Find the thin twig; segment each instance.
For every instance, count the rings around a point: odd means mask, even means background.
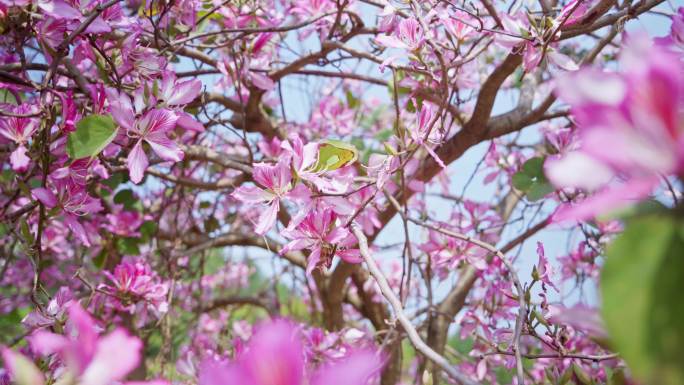
[[[520,280],[512,264],[499,249],[495,246],[481,240],[456,232],[444,229],[410,217],[406,216],[406,220],[418,225],[451,237],[466,241],[487,250],[496,255],[507,268],[515,286],[518,296],[519,310],[517,315],[512,344],[516,358],[517,376],[518,384],[524,384],[524,374],[520,349],[520,342],[522,331],[523,320],[526,316],[527,312],[524,290]],[[404,213],[398,208],[399,204],[391,194],[386,194],[387,198],[395,207],[400,215],[404,216]]]
[[[396,317],[406,332],[409,339],[414,347],[427,358],[448,373],[450,377],[459,382],[466,385],[476,385],[473,381],[458,371],[449,363],[447,359],[439,354],[426,344],[421,338],[411,322],[404,312],[400,301],[396,296],[390,286],[386,278],[370,255],[367,239],[365,235],[357,223],[353,223],[350,228],[358,240],[359,244],[360,253],[367,265],[370,273],[373,277],[380,288],[381,292],[393,308]]]

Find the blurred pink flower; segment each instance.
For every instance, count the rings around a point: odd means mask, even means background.
[[[100,336],[95,325],[95,321],[76,301],[68,307],[69,321],[67,325],[68,336],[61,335],[44,331],[37,331],[29,338],[31,345],[35,351],[43,355],[55,354],[60,358],[66,369],[61,376],[75,376],[79,385],[107,385],[124,380],[127,375],[138,366],[141,358],[142,342],[136,337],[130,336],[125,330],[118,328],[104,336]],[[32,382],[37,385],[41,382]]]
[[[674,54],[655,44],[645,36],[631,36],[621,55],[620,60],[624,73],[607,73],[591,68],[561,77],[558,81],[557,94],[570,104],[577,123],[580,140],[580,149],[556,158],[550,158],[545,165],[547,176],[556,186],[564,188],[576,188],[597,193],[576,205],[564,205],[555,215],[555,220],[583,220],[605,212],[621,208],[648,195],[658,183],[662,176],[682,172],[684,168],[684,120],[681,112],[684,105],[684,74],[681,70],[681,62]],[[605,151],[608,145],[612,151]]]
[[[199,385],[219,385],[234,384],[267,385],[365,385],[371,377],[379,373],[382,366],[382,357],[372,350],[362,350],[354,351],[338,361],[324,365],[310,375],[305,370],[304,350],[299,332],[295,326],[282,319],[270,323],[262,324],[247,346],[245,351],[232,362],[224,363],[213,361],[205,361],[200,370]]]

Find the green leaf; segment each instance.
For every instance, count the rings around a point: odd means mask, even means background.
[[[347,91],[345,97],[346,95],[346,98],[347,104],[349,108],[354,109],[358,107],[360,103],[359,99],[350,91]]]
[[[101,182],[105,185],[112,189],[114,189],[119,185],[127,180],[127,174],[123,172],[117,172],[112,174],[109,178]]]
[[[544,178],[543,166],[544,162],[544,158],[539,157],[535,157],[528,160],[524,163],[522,167],[522,171],[527,175],[532,178]]]
[[[113,119],[108,115],[90,115],[80,120],[76,125],[76,131],[70,133],[67,142],[67,154],[73,159],[77,159],[96,156],[116,137],[116,125]]]
[[[567,384],[570,380],[572,376],[573,372],[573,367],[568,367],[563,373],[560,377],[556,383],[556,385],[563,385]]]
[[[529,176],[521,172],[517,172],[519,173],[514,174],[511,180],[514,187],[518,190],[525,192],[533,185],[534,181]]]
[[[139,247],[140,239],[136,238],[127,237],[125,238],[121,238],[117,239],[116,246],[117,244],[117,249],[121,254],[130,255],[139,255],[140,253]]]
[[[23,328],[21,321],[25,315],[22,315],[21,309],[16,308],[8,313],[0,314],[0,328],[4,333],[0,334],[0,345],[8,343],[12,340],[14,336],[18,335],[22,332]]]
[[[137,201],[135,195],[131,189],[125,189],[116,193],[113,199],[115,203],[119,204],[123,204],[126,210],[134,210],[134,206]]]
[[[314,171],[332,171],[353,163],[358,159],[359,153],[355,146],[339,140],[325,140],[320,143],[319,148],[318,160]]]
[[[684,344],[684,301],[680,300],[684,289],[684,235],[682,223],[667,215],[651,215],[636,219],[629,223],[625,231],[609,248],[601,280],[601,287],[603,302],[603,315],[615,349],[626,361],[636,379],[645,384],[674,385],[684,384],[684,359],[680,349]]]
[[[375,136],[375,137],[378,141],[385,142],[389,140],[394,134],[394,131],[391,129],[386,129],[379,131]]]
[[[108,253],[107,249],[103,248],[98,255],[93,258],[93,262],[94,266],[98,269],[102,269],[104,266],[106,262]]]
[[[614,370],[608,378],[608,385],[627,385],[628,381],[626,376],[624,370],[620,368],[618,368]]]
[[[157,225],[156,222],[152,221],[145,221],[140,227],[139,231],[140,231],[142,237],[141,237],[143,241],[147,241],[153,236],[157,229]]]
[[[513,187],[525,193],[526,196],[529,201],[537,201],[543,198],[550,193],[554,191],[554,189],[545,177],[543,168],[544,162],[544,158],[540,157],[535,157],[526,161],[518,172],[514,174],[511,180]]]
[[[5,89],[0,89],[0,103],[5,103],[12,104],[16,105],[19,104],[16,98],[9,90]]]
[[[502,384],[509,384],[513,383],[513,378],[514,376],[513,371],[504,367],[498,367],[493,369],[494,374],[497,380],[497,382],[495,383]]]
[[[20,231],[23,238],[27,245],[33,245],[34,241],[34,236],[30,229],[30,227],[27,222],[25,218],[22,218],[21,222],[20,223]]]
[[[210,233],[220,228],[220,224],[216,217],[211,217],[205,218],[204,224],[204,228],[207,233]]]
[[[545,182],[540,183],[536,182],[531,185],[526,195],[529,201],[537,201],[543,198],[550,193],[554,191],[554,188],[550,184]]]
[[[574,373],[580,384],[585,385],[592,385],[593,383],[591,378],[588,373],[582,369],[582,367],[578,365],[579,364],[573,362],[572,367]]]

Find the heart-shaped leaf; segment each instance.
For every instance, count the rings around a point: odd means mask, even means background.
[[[97,156],[116,136],[116,125],[113,119],[107,115],[99,115],[95,114],[86,117],[80,120],[76,125],[76,131],[70,133],[67,142],[66,150],[70,158],[74,159],[78,159]]]

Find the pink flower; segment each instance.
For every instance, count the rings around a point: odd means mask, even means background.
[[[396,9],[389,3],[384,6],[383,11],[378,14],[378,30],[381,32],[388,32],[392,30],[396,25],[399,18],[396,13]]]
[[[298,178],[305,180],[316,186],[321,192],[326,193],[338,194],[346,192],[353,179],[353,174],[349,173],[344,173],[344,168],[335,171],[332,175],[324,170],[316,170],[319,152],[319,144],[315,142],[304,144],[302,140],[298,137],[294,137],[291,141],[285,141],[281,145],[291,158],[292,162],[292,167]],[[304,200],[308,199],[304,196],[306,191],[300,190],[298,195]]]
[[[145,96],[141,88],[136,91],[133,103],[127,95],[112,89],[106,89],[107,97],[109,101],[112,116],[118,125],[126,130],[127,136],[136,140],[135,144],[128,155],[127,163],[131,180],[135,183],[140,183],[149,164],[148,158],[143,148],[143,142],[146,142],[159,157],[168,161],[177,162],[183,159],[184,154],[175,142],[168,137],[168,133],[175,128],[180,118],[179,114],[172,110],[155,108],[143,113],[146,104],[151,102]],[[168,77],[162,84],[162,97],[168,98],[174,103],[186,102],[192,95],[197,85],[193,84],[185,85],[180,89],[188,88],[181,92],[176,92],[173,87],[168,85],[174,80]],[[142,117],[137,117],[136,113],[142,113]]]
[[[533,277],[537,280],[541,281],[543,285],[548,285],[558,292],[560,292],[556,285],[552,282],[551,277],[553,271],[551,266],[546,257],[543,245],[541,242],[537,242],[537,247],[538,261],[537,265],[533,267]]]
[[[262,153],[267,157],[276,158],[280,155],[283,150],[281,146],[282,141],[276,136],[271,139],[272,140],[263,139],[258,142],[257,146]]]
[[[214,361],[205,361],[200,370],[199,385],[215,385],[238,384],[261,385],[365,385],[371,377],[377,374],[382,366],[382,358],[376,353],[370,350],[361,350],[353,351],[339,361],[324,365],[310,376],[305,369],[304,350],[298,328],[283,320],[277,320],[270,323],[262,324],[250,341],[245,351],[230,363],[221,363]]]
[[[31,159],[27,155],[28,150],[25,146],[21,145],[11,153],[10,158],[10,163],[14,171],[21,173],[25,172],[30,164]]]
[[[453,16],[448,15],[440,16],[440,20],[444,25],[446,30],[454,37],[459,40],[465,40],[476,30],[470,25],[476,25],[477,21],[472,18],[468,13],[458,10],[456,10]]]
[[[335,255],[350,263],[360,263],[361,259],[358,249],[346,249],[356,243],[356,239],[347,228],[340,226],[337,215],[331,208],[310,211],[294,229],[283,230],[282,235],[292,240],[281,249],[281,254],[295,250],[310,249],[306,271],[309,276],[314,268],[324,265],[329,267]]]
[[[407,18],[401,20],[398,24],[396,35],[380,35],[374,40],[379,44],[389,48],[397,48],[412,51],[420,49],[424,40],[424,30],[416,18]]]
[[[30,163],[30,158],[26,155],[27,151],[26,146],[34,133],[38,129],[39,122],[36,118],[24,117],[8,117],[2,116],[0,119],[0,135],[15,142],[18,146],[10,156],[10,161],[13,169],[17,172],[23,172],[27,170]],[[18,106],[4,105],[3,109],[14,114],[23,115],[29,114],[35,112],[34,108],[28,104],[23,104]]]
[[[321,122],[322,131],[324,135],[331,133],[336,135],[343,136],[351,133],[356,125],[354,117],[356,115],[354,110],[346,107],[341,101],[334,97],[329,96],[322,99],[319,103],[318,109],[314,113],[312,117],[312,121],[317,121]]]
[[[73,296],[69,288],[65,287],[61,287],[53,298],[49,301],[48,305],[43,311],[35,310],[30,313],[22,320],[22,324],[31,329],[43,328],[44,327],[51,326],[63,317],[67,309],[73,298]]]
[[[126,237],[137,237],[141,234],[137,231],[142,224],[143,221],[140,215],[137,211],[121,211],[115,214],[107,214],[106,217],[109,222],[105,227],[109,231],[115,234]]]
[[[407,18],[399,22],[398,27],[398,36],[402,43],[406,45],[410,50],[414,50],[418,49],[422,45],[424,38],[424,32],[422,27],[418,21],[414,18]]]
[[[469,242],[445,235],[433,230],[428,230],[428,240],[419,246],[420,250],[426,253],[430,256],[432,263],[440,278],[445,279],[451,271],[458,268],[464,261],[481,271],[487,270],[488,266],[486,258],[487,254],[485,250]]]
[[[443,169],[447,167],[430,146],[434,143],[439,143],[439,134],[435,120],[439,118],[435,114],[435,105],[431,103],[424,101],[422,105],[421,109],[416,117],[416,123],[411,130],[409,130],[411,137],[416,144],[423,146],[428,153]]]
[[[677,13],[673,15],[672,20],[671,31],[670,35],[672,42],[680,51],[684,52],[684,7],[679,7]]]
[[[556,220],[581,220],[628,205],[630,201],[638,200],[648,195],[659,182],[661,175],[668,175],[684,171],[684,122],[681,111],[684,106],[684,74],[681,70],[679,58],[663,48],[656,46],[646,36],[632,36],[620,57],[624,73],[605,73],[595,69],[587,69],[559,78],[557,93],[570,104],[577,122],[581,148],[562,157],[549,159],[546,165],[547,176],[557,187],[576,188],[597,193],[575,206],[563,206],[555,216]],[[610,146],[611,150],[606,152],[606,146]],[[619,179],[622,183],[612,183]]]
[[[577,64],[568,56],[559,52],[553,45],[546,45],[545,51],[541,49],[544,44],[545,39],[536,28],[532,28],[529,24],[529,20],[520,14],[512,16],[503,13],[501,20],[506,34],[496,34],[495,41],[501,47],[510,49],[521,50],[523,54],[523,66],[526,72],[530,72],[537,68],[545,56],[548,61],[548,63],[567,71],[576,71],[578,68]]]
[[[100,289],[109,292],[115,297],[116,305],[119,309],[135,311],[135,304],[141,301],[153,309],[158,314],[168,311],[167,295],[169,287],[167,283],[162,283],[161,280],[153,270],[146,263],[138,261],[124,261],[115,267],[113,274],[107,271],[104,272],[105,276],[110,280],[111,284],[105,284],[101,285]]]
[[[285,198],[292,188],[291,181],[292,177],[289,166],[289,159],[285,158],[280,160],[276,165],[272,165],[264,163],[255,164],[253,170],[253,175],[254,181],[263,187],[253,186],[241,186],[234,191],[232,196],[238,200],[245,203],[266,205],[268,207],[260,213],[255,228],[256,233],[260,235],[264,235],[274,226],[280,206],[280,199]]]
[[[37,2],[40,9],[45,13],[58,19],[65,19],[70,20],[82,18],[82,14],[64,1],[62,0],[43,0]]]
[[[141,143],[146,142],[159,157],[167,161],[178,162],[182,160],[184,156],[183,153],[174,141],[168,138],[167,133],[175,128],[178,117],[173,111],[162,109],[153,109],[146,113],[131,126],[121,126],[127,129],[130,136],[138,139],[127,159],[131,180],[135,183],[140,183],[149,164],[149,162]],[[120,124],[126,120],[117,120]]]
[[[373,153],[370,155],[368,163],[368,175],[376,178],[376,185],[379,190],[381,190],[389,179],[394,171],[398,168],[400,162],[398,157],[394,156]]]
[[[597,309],[592,308],[579,304],[568,308],[568,307],[549,305],[549,309],[546,318],[552,323],[562,325],[568,325],[576,329],[584,332],[595,338],[604,339],[608,337],[604,324]]]
[[[38,23],[37,22],[37,27],[40,32],[40,36],[43,41],[53,49],[58,47],[62,42],[67,32],[67,21],[63,19],[58,19],[51,17],[47,17]]]
[[[294,6],[292,9],[292,13],[303,16],[309,16],[318,15],[324,13],[329,12],[335,7],[335,3],[329,0],[294,0]]]
[[[200,93],[202,86],[201,80],[195,79],[179,82],[173,72],[164,72],[159,88],[158,97],[158,102],[165,106],[176,106],[185,105],[193,101]]]
[[[564,22],[563,26],[569,26],[576,23],[581,20],[589,9],[587,2],[583,2],[580,0],[571,0],[563,7],[561,11],[555,19],[553,23],[557,25],[561,22]]]
[[[51,178],[52,184],[47,187],[41,187],[31,190],[31,194],[33,198],[39,201],[49,209],[59,207],[63,210],[62,215],[63,220],[74,234],[79,238],[84,245],[90,246],[90,238],[88,233],[84,227],[79,221],[79,217],[98,212],[102,209],[101,203],[99,199],[91,197],[84,186],[76,184],[70,179],[63,179]],[[56,195],[54,191],[58,191]]]
[[[30,338],[30,342],[33,349],[43,355],[56,354],[65,366],[66,370],[63,375],[77,377],[79,385],[108,385],[123,380],[140,363],[142,343],[137,337],[133,337],[119,327],[103,337],[98,334],[94,319],[75,301],[68,309],[69,319],[67,326],[68,336],[61,335],[43,331],[37,331]]]
[[[17,353],[8,348],[3,347],[1,350],[3,360],[5,364],[5,367],[10,374],[10,377],[19,385],[42,385],[45,383],[43,375],[30,359],[19,353]]]
[[[495,34],[494,39],[495,43],[504,48],[512,49],[517,47],[526,42],[526,40],[521,37],[524,36],[529,35],[529,26],[527,20],[517,14],[513,16],[505,13],[500,16],[504,30],[508,33]]]

